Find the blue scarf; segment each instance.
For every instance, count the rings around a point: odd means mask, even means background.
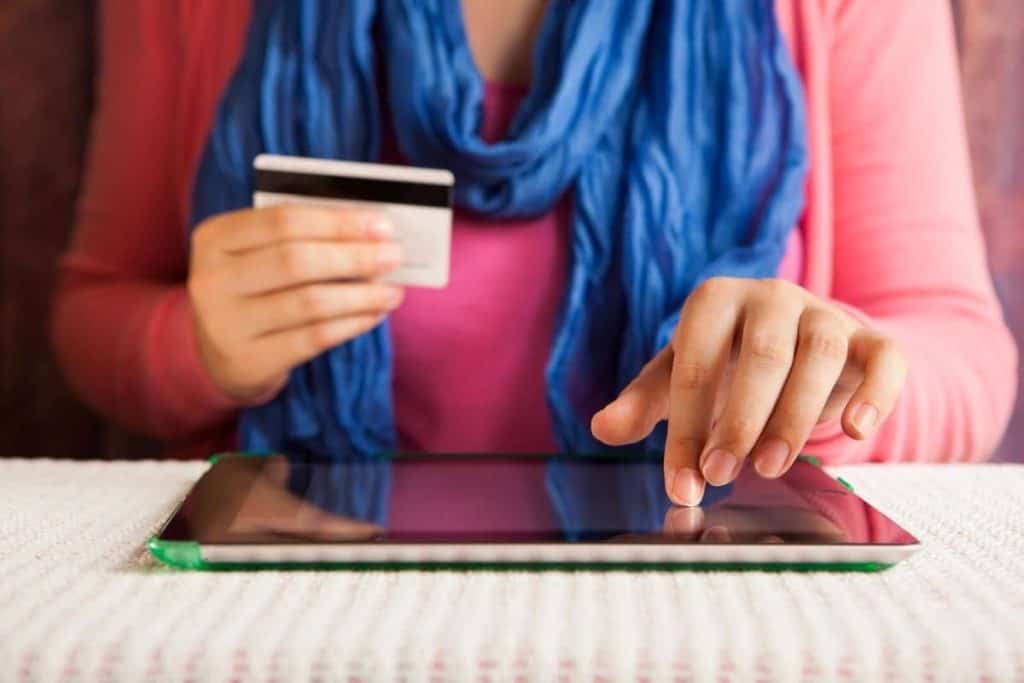
[[[352,160],[377,160],[388,121],[404,157],[415,165],[450,168],[456,175],[456,204],[493,219],[532,216],[547,212],[566,191],[573,196],[570,271],[546,370],[547,399],[561,450],[571,453],[604,451],[588,430],[591,415],[610,400],[671,337],[682,303],[696,284],[715,275],[763,277],[775,275],[790,231],[802,209],[807,153],[802,90],[775,19],[773,0],[552,0],[536,43],[532,84],[503,142],[488,145],[479,138],[484,87],[469,50],[458,0],[256,0],[244,56],[225,94],[198,172],[193,203],[193,226],[211,215],[251,205],[254,156],[263,152]],[[391,343],[387,323],[293,370],[286,388],[270,403],[244,411],[240,425],[242,449],[332,458],[390,453],[397,446],[391,396]],[[665,439],[662,426],[640,448],[661,453]]]

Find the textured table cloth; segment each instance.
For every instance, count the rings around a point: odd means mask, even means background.
[[[202,463],[100,463],[0,460],[0,682],[41,681],[448,681],[552,680],[557,681],[874,681],[957,680],[1024,681],[1024,466],[869,466],[836,469],[859,491],[921,538],[925,546],[913,559],[879,574],[805,573],[581,572],[577,573],[331,572],[188,573],[162,568],[149,557],[143,544],[206,466]]]

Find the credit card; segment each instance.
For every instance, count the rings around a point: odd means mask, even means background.
[[[448,284],[451,242],[453,174],[449,170],[262,154],[254,160],[255,176],[253,206],[259,208],[283,203],[368,209],[381,212],[391,220],[396,232],[395,239],[403,248],[403,263],[381,280],[408,286],[440,288]]]

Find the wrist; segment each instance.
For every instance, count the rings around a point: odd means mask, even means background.
[[[246,386],[235,383],[220,370],[231,362],[217,352],[206,339],[197,321],[194,327],[195,354],[203,376],[212,390],[238,407],[247,407],[263,404],[273,399],[286,383],[287,375],[267,384],[254,386]]]

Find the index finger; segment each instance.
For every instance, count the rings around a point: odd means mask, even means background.
[[[283,204],[276,206],[243,210],[222,216],[210,225],[208,234],[202,235],[197,232],[195,239],[207,239],[214,248],[223,252],[241,252],[289,241],[369,241],[393,238],[394,228],[383,213],[362,210]]]

